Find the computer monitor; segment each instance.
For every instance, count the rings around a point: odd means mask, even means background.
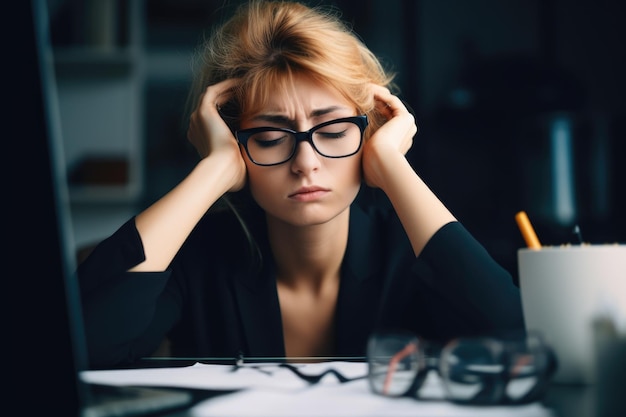
[[[6,121],[2,151],[4,166],[12,170],[5,175],[4,203],[5,227],[0,236],[5,237],[5,251],[7,268],[1,285],[9,309],[4,315],[11,325],[3,335],[4,344],[11,348],[4,358],[12,372],[6,380],[10,388],[8,397],[17,404],[6,409],[17,415],[43,415],[103,417],[150,414],[159,411],[180,409],[190,405],[192,394],[178,390],[143,387],[118,387],[87,384],[80,380],[80,371],[88,369],[87,354],[80,301],[67,181],[50,35],[46,0],[28,0],[20,3],[9,16],[16,30],[10,35],[16,52],[6,52],[4,67],[13,70],[6,74],[5,93],[2,97],[11,117]]]
[[[37,410],[48,415],[80,415],[80,393],[77,373],[86,363],[77,283],[73,274],[76,266],[72,248],[72,234],[63,156],[60,121],[49,38],[46,4],[44,0],[28,0],[13,3],[5,12],[12,29],[6,40],[12,44],[8,51],[4,51],[5,82],[4,97],[6,117],[3,145],[6,192],[4,200],[6,265],[11,267],[5,277],[5,304],[9,306],[5,316],[11,324],[5,342],[11,354],[5,358],[14,372],[14,378],[8,382],[16,389],[11,399],[18,402],[19,414],[35,415]]]

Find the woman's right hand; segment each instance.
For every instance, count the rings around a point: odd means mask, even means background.
[[[199,105],[191,116],[187,136],[188,140],[196,149],[202,158],[213,157],[219,158],[232,169],[232,185],[228,191],[236,191],[242,189],[246,180],[246,167],[237,141],[230,129],[221,117],[218,111],[219,106],[231,98],[233,86],[239,81],[235,79],[228,79],[208,87],[200,98]]]

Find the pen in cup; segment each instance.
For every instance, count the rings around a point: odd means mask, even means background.
[[[515,219],[528,248],[533,249],[540,249],[541,247],[540,241],[539,241],[534,229],[525,211],[521,211],[516,214]]]

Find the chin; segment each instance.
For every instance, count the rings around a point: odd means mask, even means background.
[[[281,222],[297,227],[306,227],[322,225],[332,221],[342,214],[349,210],[349,206],[340,209],[331,210],[327,208],[313,207],[308,207],[302,210],[292,210],[284,215],[275,215],[278,213],[268,213],[268,216],[272,217]]]

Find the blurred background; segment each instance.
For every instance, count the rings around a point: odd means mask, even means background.
[[[623,3],[614,0],[318,0],[307,3],[335,5],[366,43],[396,75],[402,97],[415,111],[420,130],[407,158],[448,207],[517,280],[516,250],[525,246],[513,217],[520,209],[527,212],[543,245],[580,242],[573,230],[578,225],[585,243],[625,242],[626,136],[625,126],[626,60]],[[216,23],[242,0],[48,0],[55,66],[71,202],[74,239],[79,259],[93,245],[116,230],[123,222],[168,191],[188,173],[198,158],[186,139],[185,103],[192,75],[191,58],[195,48]]]

